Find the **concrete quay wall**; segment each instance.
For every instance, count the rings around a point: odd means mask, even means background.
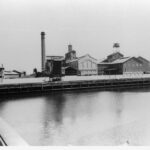
[[[150,77],[146,77],[126,78],[117,78],[108,77],[110,78],[97,79],[79,80],[66,80],[54,82],[47,82],[47,80],[42,81],[38,82],[34,82],[18,83],[14,83],[0,84],[0,96],[2,96],[12,94],[31,93],[46,93],[44,92],[50,93],[54,91],[60,91],[73,90],[90,89],[109,90],[117,90],[130,89],[150,87]]]

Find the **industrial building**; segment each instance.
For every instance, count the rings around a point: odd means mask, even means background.
[[[4,69],[4,78],[7,79],[13,79],[21,77],[20,76],[20,74],[16,72],[12,71],[5,71]]]
[[[50,77],[58,76],[56,77],[58,77],[62,75],[62,68],[64,60],[64,57],[62,56],[46,56],[45,71]]]
[[[65,59],[66,63],[77,58],[76,55],[76,51],[72,49],[72,45],[69,44],[68,47],[68,51],[65,55]]]
[[[114,53],[114,55],[112,54],[108,56],[111,56],[111,58],[109,57],[107,57],[107,63],[106,60],[99,63],[98,64],[98,74],[100,75],[104,75],[121,74],[125,74],[138,73],[142,74],[143,72],[144,65],[143,65],[142,61],[135,57],[122,57],[124,56],[120,53]]]
[[[78,70],[78,74],[81,75],[96,75],[98,74],[97,67],[97,60],[89,55],[90,54],[87,54],[83,56],[72,60],[68,61],[67,65],[68,63],[68,67],[69,66],[77,70]]]
[[[23,77],[27,74],[26,73],[25,71],[21,71],[13,70],[14,71],[8,70],[10,71],[5,70],[5,67],[4,69],[3,64],[0,68],[0,78],[11,79],[22,77]]]
[[[60,77],[62,74],[62,67],[65,62],[65,60],[63,56],[46,56],[45,43],[45,32],[41,32],[41,72],[39,76],[46,76],[53,77],[57,76],[55,77]]]
[[[146,59],[140,56],[136,58],[142,62],[142,65],[143,73],[150,73],[150,61],[149,61]]]
[[[41,59],[41,68],[42,72],[52,76],[71,75],[82,75],[80,76],[89,75],[95,75],[100,74],[98,75],[117,74],[125,74],[138,73],[142,74],[143,73],[150,73],[150,62],[144,58],[142,57],[137,57],[139,58],[133,57],[126,57],[118,51],[115,52],[107,56],[108,57],[99,63],[96,61],[98,60],[87,54],[81,57],[77,57],[76,52],[73,48],[71,44],[68,45],[68,51],[65,55],[65,57],[63,56],[46,56],[45,53],[45,32],[41,32],[41,51],[42,55]],[[118,49],[120,47],[118,43],[115,43],[113,47],[114,48]]]

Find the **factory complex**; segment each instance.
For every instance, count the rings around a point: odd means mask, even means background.
[[[33,74],[29,75],[26,75],[25,71],[19,71],[15,70],[11,71],[6,71],[3,66],[0,69],[0,73],[1,77],[0,82],[0,96],[11,94],[40,93],[47,93],[60,91],[81,90],[87,89],[87,90],[91,89],[108,90],[121,90],[141,88],[146,88],[150,87],[150,62],[141,56],[137,57],[131,56],[133,57],[127,57],[122,54],[118,49],[120,47],[118,43],[114,43],[113,48],[117,49],[113,53],[109,55],[103,60],[99,61],[95,58],[89,54],[86,54],[82,56],[77,56],[77,51],[72,48],[74,47],[70,44],[68,45],[68,49],[64,56],[60,56],[52,55],[48,56],[46,55],[45,36],[45,32],[41,32],[41,71],[37,71],[36,67],[33,70]],[[5,80],[2,79],[5,78]]]
[[[138,57],[133,57],[135,56],[130,57],[126,57],[121,53],[117,50],[120,46],[119,47],[119,43],[114,43],[113,48],[115,48],[116,50],[112,54],[108,55],[106,59],[99,61],[95,58],[93,57],[89,54],[87,54],[83,56],[77,57],[76,50],[75,51],[70,43],[68,46],[68,52],[64,55],[66,56],[45,56],[45,34],[43,31],[41,34],[42,60],[42,71],[47,73],[45,74],[50,74],[51,77],[56,76],[69,76],[76,75],[81,76],[102,75],[113,75],[142,74],[149,74],[150,72],[150,61],[140,56]]]
[[[139,74],[149,74],[150,72],[150,61],[140,56],[138,57],[127,57],[122,54],[118,49],[120,47],[119,43],[114,43],[113,48],[117,49],[113,52],[113,53],[109,55],[104,59],[100,61],[99,61],[95,58],[89,54],[87,54],[78,57],[77,54],[76,50],[74,50],[72,45],[70,44],[68,45],[68,49],[64,56],[48,56],[46,55],[45,36],[45,32],[41,32],[41,71],[37,71],[35,67],[34,72],[31,76],[32,77],[50,77],[50,78],[66,76],[80,76],[111,75],[118,75]],[[26,72],[24,71],[19,71],[15,70],[11,71],[6,71],[2,64],[0,68],[0,77],[3,78],[18,78],[22,77],[23,78],[27,77]]]

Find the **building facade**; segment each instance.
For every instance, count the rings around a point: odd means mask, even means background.
[[[47,56],[46,59],[45,70],[45,74],[51,77],[61,76],[62,74],[62,70],[64,59],[64,57],[62,56]]]
[[[89,55],[88,53],[87,55],[85,55],[76,59],[72,60],[67,63],[68,65],[69,66],[77,70],[78,70],[78,74],[82,76],[87,75],[96,75],[98,74],[97,67],[97,60]]]
[[[137,73],[142,74],[143,72],[143,65],[141,61],[134,57],[122,57],[122,58],[115,60],[116,61],[105,63],[107,62],[102,62],[98,64],[98,74],[101,75],[106,75],[121,74],[130,74]]]
[[[149,61],[146,59],[140,56],[137,58],[137,59],[141,61],[143,66],[142,68],[144,73],[150,73],[150,61]]]

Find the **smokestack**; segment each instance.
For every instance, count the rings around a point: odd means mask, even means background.
[[[41,32],[41,71],[45,71],[45,32]]]
[[[72,45],[69,44],[68,47],[68,52],[72,51]]]

